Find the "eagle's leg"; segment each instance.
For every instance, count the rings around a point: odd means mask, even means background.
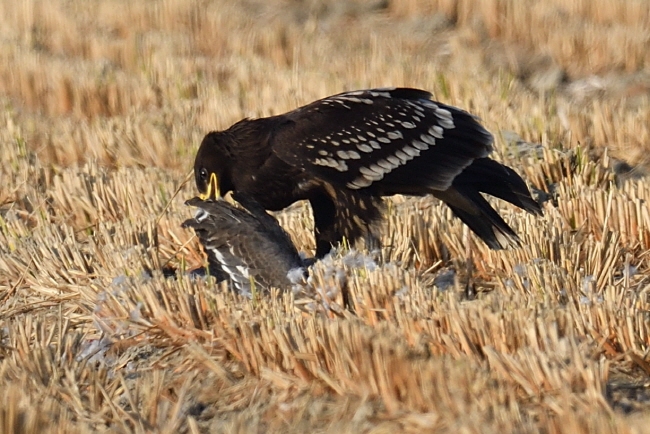
[[[341,236],[337,234],[335,223],[336,209],[334,202],[326,193],[317,193],[309,199],[311,205],[314,218],[314,232],[316,244],[316,252],[315,257],[320,260],[331,251],[333,247],[337,246],[342,240]]]

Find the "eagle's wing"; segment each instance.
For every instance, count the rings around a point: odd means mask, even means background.
[[[450,187],[455,177],[475,160],[487,156],[491,150],[492,136],[467,112],[431,100],[431,93],[414,89],[398,88],[394,89],[375,89],[342,93],[322,99],[281,116],[282,120],[270,139],[274,153],[287,163],[335,185],[344,185],[351,189],[371,187],[380,192],[424,193],[426,191],[409,191],[415,188],[445,190]]]

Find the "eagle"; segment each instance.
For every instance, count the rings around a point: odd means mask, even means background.
[[[308,200],[313,211],[317,258],[321,258],[345,238],[351,243],[361,238],[374,239],[373,225],[382,217],[382,197],[399,194],[420,196],[431,195],[445,202],[461,220],[493,250],[519,244],[518,236],[484,198],[483,193],[499,198],[536,215],[543,214],[539,204],[533,199],[525,182],[513,169],[489,158],[493,148],[493,136],[468,112],[433,100],[430,92],[411,88],[377,88],[345,92],[324,98],[283,114],[257,119],[243,119],[224,131],[213,131],[205,135],[195,157],[194,170],[196,184],[202,198],[217,197],[232,192],[245,194],[266,210],[278,211],[300,200]]]
[[[208,257],[208,269],[219,280],[229,280],[234,289],[243,295],[251,296],[254,290],[266,291],[272,287],[286,289],[306,276],[306,263],[297,251],[288,234],[283,230],[274,217],[270,215],[254,201],[239,194],[236,199],[244,208],[239,208],[223,200],[205,200],[195,197],[186,201],[186,205],[198,208],[195,217],[182,222],[182,226],[194,230]]]

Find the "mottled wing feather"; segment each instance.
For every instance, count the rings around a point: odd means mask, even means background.
[[[216,267],[225,273],[238,291],[245,293],[250,292],[250,272],[247,262],[232,249],[231,240],[236,234],[238,224],[242,224],[241,216],[237,216],[232,209],[226,207],[220,202],[202,202],[196,198],[187,202],[195,207],[204,204],[194,218],[184,221],[183,226],[193,228],[205,250],[211,268]]]
[[[275,153],[288,164],[298,167],[334,185],[344,185],[352,189],[361,189],[371,186],[381,193],[391,193],[391,189],[406,193],[405,189],[415,185],[442,191],[450,186],[454,178],[476,159],[487,156],[491,150],[492,137],[473,116],[462,110],[432,101],[430,93],[414,89],[372,89],[344,93],[325,98],[285,114],[270,140]]]
[[[226,272],[237,289],[245,293],[250,292],[251,278],[263,289],[286,286],[288,282],[287,272],[302,265],[301,259],[287,234],[279,225],[275,219],[259,207],[253,207],[254,203],[250,202],[253,211],[237,208],[224,201],[203,201],[195,197],[185,203],[201,208],[195,218],[186,221],[182,226],[194,228],[209,257],[209,263],[216,263]]]

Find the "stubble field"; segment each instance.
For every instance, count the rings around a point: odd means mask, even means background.
[[[650,4],[644,0],[526,0],[250,1],[0,0],[0,354],[0,432],[261,432],[494,432],[650,432],[650,181]],[[381,261],[363,249],[341,252],[313,267],[311,281],[295,294],[279,291],[249,301],[208,280],[191,278],[183,273],[205,262],[196,238],[179,224],[194,212],[182,203],[197,193],[188,178],[197,147],[206,131],[225,128],[241,118],[273,115],[343,90],[396,85],[430,89],[438,100],[476,113],[496,138],[495,157],[521,173],[543,203],[545,216],[537,219],[500,202],[498,210],[523,239],[520,249],[490,251],[439,203],[429,198],[392,198],[387,205]],[[312,222],[306,203],[276,214],[300,250],[313,254]],[[352,309],[343,309],[343,293],[349,294]],[[175,276],[166,278],[162,270],[177,269]]]

